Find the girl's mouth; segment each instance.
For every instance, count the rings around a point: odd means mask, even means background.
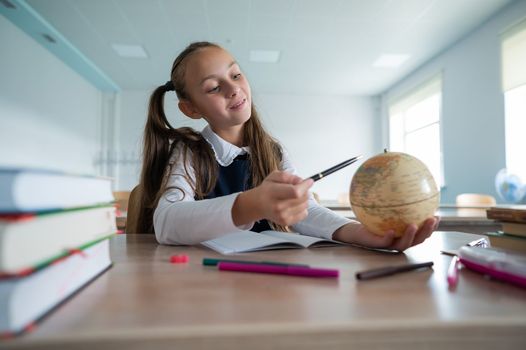
[[[231,106],[230,105],[230,109],[234,109],[235,110],[239,109],[244,106],[245,102],[246,104],[246,100],[245,98],[236,103]]]

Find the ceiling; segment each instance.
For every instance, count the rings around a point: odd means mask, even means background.
[[[25,1],[122,89],[150,89],[168,80],[173,59],[189,42],[201,40],[213,41],[228,49],[240,63],[256,93],[335,95],[374,95],[382,92],[410,72],[466,35],[508,4],[509,0],[86,0],[27,0]],[[148,55],[147,59],[120,57],[112,48],[111,44],[138,44],[144,47]],[[393,69],[373,67],[373,63],[382,54],[409,54],[410,58],[400,67]],[[280,50],[279,63],[256,63],[248,61],[250,50]]]

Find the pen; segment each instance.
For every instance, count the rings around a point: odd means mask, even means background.
[[[457,285],[459,277],[459,271],[458,273],[460,261],[458,257],[454,256],[452,259],[447,271],[447,280],[448,284],[450,287],[454,287]]]
[[[328,175],[341,169],[355,162],[362,157],[360,154],[359,156],[351,158],[330,168],[310,177],[312,180],[317,181]]]
[[[487,247],[489,246],[489,242],[488,242],[487,238],[481,238],[470,242],[466,244],[466,246],[475,247]]]
[[[488,238],[481,238],[467,243],[464,245],[471,247],[489,247],[489,243],[487,239]],[[458,252],[457,250],[441,250],[441,253],[452,256],[456,256]]]
[[[303,264],[285,263],[281,262],[263,261],[257,261],[237,260],[227,259],[207,258],[203,258],[202,264],[205,266],[215,266],[219,264],[217,263],[224,262],[238,263],[249,264],[260,264],[269,265],[288,266],[292,266],[309,267],[309,265]]]
[[[360,280],[364,280],[387,276],[395,274],[413,270],[433,266],[433,262],[426,262],[422,263],[410,264],[405,265],[395,266],[391,266],[373,269],[360,272],[356,272],[356,278]]]
[[[327,269],[298,266],[269,265],[267,264],[252,264],[225,262],[218,262],[218,269],[224,271],[250,272],[255,273],[281,274],[286,275],[309,277],[338,277],[340,271],[332,269]]]

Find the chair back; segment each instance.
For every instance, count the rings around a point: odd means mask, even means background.
[[[128,207],[126,223],[126,228],[125,230],[127,234],[134,233],[138,233],[138,221],[140,210],[140,202],[142,194],[142,188],[138,185],[133,188],[130,194],[128,203]]]
[[[465,193],[457,195],[456,200],[456,205],[460,207],[478,206],[489,207],[496,205],[496,200],[493,196],[484,194],[468,193]]]
[[[125,212],[128,210],[128,204],[130,193],[130,191],[114,191],[113,194],[118,209]]]

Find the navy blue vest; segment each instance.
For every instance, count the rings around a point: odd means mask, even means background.
[[[243,154],[236,157],[230,165],[225,167],[218,164],[219,171],[218,178],[214,189],[209,194],[205,196],[205,199],[209,199],[227,195],[238,192],[244,191],[250,189],[250,171],[248,154]],[[259,232],[271,229],[267,220],[262,220],[255,223],[251,230],[252,231]]]

